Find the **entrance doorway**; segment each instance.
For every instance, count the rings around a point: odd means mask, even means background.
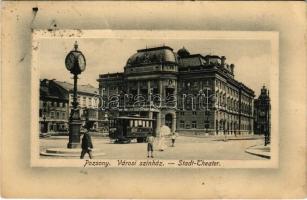
[[[165,125],[168,126],[172,131],[172,122],[173,118],[171,114],[166,114],[165,117]]]

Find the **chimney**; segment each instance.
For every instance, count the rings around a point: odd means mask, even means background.
[[[235,65],[233,64],[231,64],[230,67],[231,73],[234,74],[234,69]]]
[[[221,56],[221,65],[224,66],[225,64],[226,57],[225,56]]]

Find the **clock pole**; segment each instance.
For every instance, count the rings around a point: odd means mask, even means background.
[[[79,148],[80,146],[80,131],[82,123],[80,116],[80,112],[78,106],[79,104],[77,100],[77,86],[78,74],[82,74],[80,73],[85,70],[85,60],[84,56],[81,51],[78,50],[78,46],[77,41],[74,46],[74,50],[70,51],[70,53],[66,56],[65,63],[68,70],[74,75],[73,80],[74,78],[73,97],[72,108],[70,113],[69,122],[69,141],[67,145],[67,148]],[[80,62],[80,59],[84,59],[84,62]],[[83,63],[83,66],[79,66],[82,65]]]

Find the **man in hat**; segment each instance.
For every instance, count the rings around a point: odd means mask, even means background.
[[[80,159],[83,159],[86,153],[90,154],[89,155],[89,158],[92,159],[92,152],[93,146],[90,134],[89,133],[90,127],[92,127],[87,122],[85,126],[83,126],[87,129],[86,130],[83,136],[81,146],[82,149]]]

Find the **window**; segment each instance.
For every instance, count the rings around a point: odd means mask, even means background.
[[[99,106],[97,104],[97,98],[94,98],[94,107],[95,107]]]
[[[54,117],[54,111],[51,111],[50,114],[50,118],[53,119]]]
[[[63,112],[62,115],[62,119],[65,119],[66,117],[65,112]]]
[[[180,128],[185,128],[185,122],[182,120],[181,119],[179,124]]]
[[[192,121],[192,128],[197,128],[197,122],[196,121]]]
[[[86,97],[83,97],[82,100],[82,106],[85,107],[86,107]]]
[[[180,112],[180,115],[183,116],[184,116],[184,112]]]
[[[92,98],[90,96],[89,101],[89,107],[92,107]]]
[[[197,115],[197,113],[198,112],[194,111],[193,110],[192,115],[196,116],[194,115]]]
[[[138,127],[142,127],[142,121],[140,120],[138,120]]]
[[[42,117],[42,109],[39,109],[39,117]]]
[[[206,86],[209,86],[209,80],[206,80],[205,83]]]
[[[56,119],[59,119],[60,117],[60,116],[59,112],[56,112]]]
[[[63,107],[63,103],[61,101],[59,104],[59,107]]]

